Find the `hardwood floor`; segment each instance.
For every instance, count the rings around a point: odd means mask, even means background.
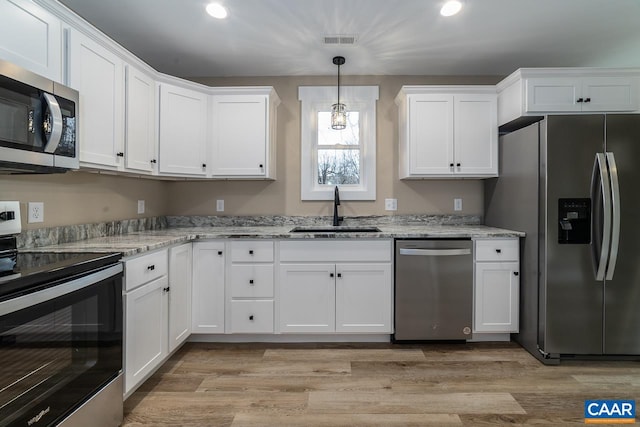
[[[568,361],[556,366],[544,366],[515,343],[440,344],[414,345],[372,344],[234,344],[188,343],[125,402],[125,426],[473,426],[542,424],[547,425],[584,425],[584,399],[640,399],[640,362]]]

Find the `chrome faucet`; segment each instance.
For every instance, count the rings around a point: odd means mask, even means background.
[[[333,226],[339,226],[341,221],[345,218],[344,217],[338,216],[338,207],[340,204],[339,191],[338,186],[336,186],[334,192],[334,205],[333,222]]]

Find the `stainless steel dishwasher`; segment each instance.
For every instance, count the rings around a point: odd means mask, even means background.
[[[462,340],[471,338],[473,289],[472,240],[395,240],[395,328],[394,341],[411,340]]]

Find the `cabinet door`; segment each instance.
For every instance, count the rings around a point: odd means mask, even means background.
[[[409,96],[409,157],[410,161],[409,170],[410,175],[452,174],[454,158],[453,145],[454,141],[453,128],[454,111],[453,106],[453,96],[446,94],[423,94]]]
[[[198,242],[193,244],[193,278],[192,301],[192,333],[224,333],[225,297],[225,249],[224,242]]]
[[[169,249],[169,352],[173,351],[177,348],[187,339],[191,332],[192,304],[192,244],[188,243]]]
[[[60,20],[30,1],[26,0],[2,0],[0,4],[0,58],[4,59],[29,70],[58,82],[62,83],[62,37]]]
[[[455,170],[456,174],[498,176],[498,154],[497,96],[493,94],[465,94],[463,95],[455,95],[454,120],[454,133],[455,137],[454,146]]]
[[[530,78],[526,80],[526,98],[525,103],[527,112],[572,112],[581,111],[583,104],[577,101],[582,98],[582,88],[580,79],[572,77],[552,77],[548,78]]]
[[[279,295],[280,303],[279,313],[281,332],[333,332],[335,328],[335,264],[298,264],[294,265],[280,264],[280,285]]]
[[[584,99],[582,105],[582,111],[633,111],[638,110],[638,79],[630,77],[592,77],[588,78],[584,78],[582,87]]]
[[[474,332],[518,332],[519,324],[519,262],[477,262],[475,266],[475,278],[474,297],[475,303]]]
[[[124,82],[123,61],[112,52],[78,31],[71,29],[70,34],[70,57],[69,80],[70,86],[79,91],[80,111],[79,134],[80,142],[80,161],[86,163],[91,167],[98,167],[105,166],[112,170],[121,166],[121,160],[124,155],[123,149],[124,93]]]
[[[391,333],[392,289],[391,268],[390,264],[337,264],[336,269],[336,332],[351,332],[355,333],[368,332]]]
[[[134,67],[129,65],[126,69],[126,140],[125,163],[127,169],[146,172],[152,172],[156,163],[155,110],[155,81],[150,77]]]
[[[269,141],[268,116],[268,100],[266,96],[260,95],[214,95],[213,99],[212,142],[213,152],[212,161],[213,165],[212,174],[218,176],[250,176],[261,177],[265,176],[267,153]]]
[[[125,294],[125,311],[126,315],[125,336],[125,395],[137,385],[163,361],[167,354],[167,294],[164,289],[168,286],[166,276]]]
[[[160,104],[159,169],[161,173],[201,176],[206,175],[206,131],[207,109],[207,95],[194,91],[162,83],[160,91]]]

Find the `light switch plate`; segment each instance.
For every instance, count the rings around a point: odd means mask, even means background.
[[[462,211],[462,198],[455,198],[454,201],[454,211]]]
[[[145,200],[138,200],[137,203],[137,213],[140,214],[144,214],[145,212]]]
[[[397,199],[385,199],[385,210],[388,211],[397,211]]]
[[[0,235],[6,235],[17,234],[21,232],[21,224],[20,205],[18,201],[0,201],[0,215],[7,219],[0,219]],[[9,213],[13,211],[13,214]],[[8,219],[12,217],[14,219]]]

